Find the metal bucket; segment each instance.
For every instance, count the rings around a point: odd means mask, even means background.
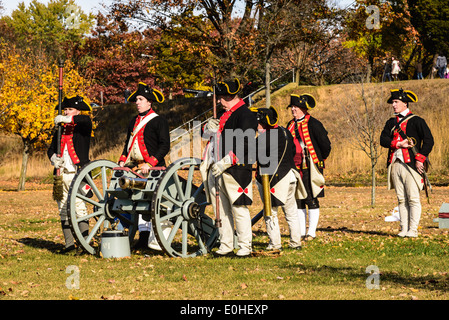
[[[118,258],[127,257],[131,256],[129,239],[127,234],[122,231],[118,230],[111,230],[109,231],[105,231],[102,233],[101,244],[101,253],[103,258]]]

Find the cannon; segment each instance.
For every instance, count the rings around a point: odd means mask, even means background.
[[[204,188],[196,173],[202,160],[195,158],[183,158],[174,162],[167,167],[153,167],[148,177],[144,177],[129,168],[123,167],[118,167],[116,163],[108,160],[96,160],[89,163],[80,169],[74,178],[70,187],[67,204],[68,208],[69,223],[77,243],[90,254],[98,254],[101,240],[101,234],[106,230],[116,230],[122,227],[126,231],[131,245],[137,231],[139,216],[146,221],[151,221],[154,232],[159,245],[168,256],[186,258],[207,254],[212,249],[218,245],[218,230],[215,225],[215,221],[206,212],[207,202]],[[77,216],[76,207],[80,200],[84,201],[88,209],[88,213],[83,216]],[[89,231],[82,233],[79,227],[79,222],[89,222]],[[90,191],[86,192],[86,185],[90,186]]]

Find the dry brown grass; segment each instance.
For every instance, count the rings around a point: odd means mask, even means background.
[[[347,132],[347,120],[341,109],[342,103],[352,104],[356,107],[361,105],[360,84],[346,84],[316,87],[310,86],[297,86],[291,83],[272,95],[272,105],[278,109],[280,116],[280,124],[285,125],[291,118],[290,109],[285,109],[290,100],[290,94],[312,93],[318,101],[317,107],[309,113],[321,120],[328,130],[332,145],[332,152],[326,163],[326,175],[328,184],[349,183],[369,183],[370,160],[361,150],[357,149],[350,142]],[[433,166],[429,174],[433,182],[447,183],[449,174],[448,166],[449,162],[449,145],[444,142],[448,134],[449,122],[449,96],[446,94],[449,88],[449,81],[438,79],[420,81],[416,80],[377,84],[364,84],[368,92],[376,94],[385,108],[391,107],[385,102],[389,96],[389,90],[395,88],[402,88],[411,90],[418,95],[419,101],[411,106],[412,111],[426,120],[435,138],[435,145],[430,157]],[[106,159],[117,161],[122,150],[126,127],[129,120],[135,113],[134,105],[115,105],[97,112],[95,120],[98,121],[98,128],[92,143],[92,159]],[[168,118],[171,129],[210,108],[209,100],[195,99],[195,106],[172,101],[157,107],[158,112]],[[8,145],[0,154],[0,178],[10,180],[18,180],[21,162],[20,147],[20,139],[9,136],[1,138],[0,142],[7,141]],[[27,176],[32,180],[41,180],[51,181],[52,169],[45,155],[37,151],[30,159]],[[378,181],[385,184],[385,177],[386,149],[382,149],[382,153],[377,166]],[[264,104],[263,99],[257,103]],[[166,161],[170,164],[170,156]]]
[[[352,99],[354,107],[361,107],[361,84],[346,84],[317,87],[305,86],[297,86],[290,84],[280,92],[272,96],[272,105],[278,108],[280,115],[280,123],[286,124],[291,118],[290,110],[285,108],[289,103],[290,94],[310,93],[317,99],[317,107],[309,113],[321,120],[328,131],[332,144],[332,152],[326,163],[326,173],[329,182],[341,180],[344,176],[346,181],[357,179],[369,173],[370,167],[370,159],[360,150],[356,148],[349,142],[345,115],[341,109],[342,104]],[[430,157],[433,169],[428,173],[437,180],[448,174],[449,152],[449,145],[444,142],[448,134],[449,120],[449,96],[446,94],[449,88],[449,81],[436,79],[434,80],[416,80],[386,83],[364,84],[367,91],[379,97],[385,108],[392,108],[386,103],[391,89],[401,88],[411,90],[417,94],[419,101],[410,106],[412,112],[424,118],[431,129],[435,140],[435,145]],[[387,150],[383,148],[377,169],[380,178],[385,173]]]

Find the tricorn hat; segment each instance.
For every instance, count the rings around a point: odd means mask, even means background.
[[[144,83],[143,82],[139,82],[137,90],[132,93],[128,98],[128,101],[133,102],[135,102],[138,95],[145,97],[148,101],[152,101],[156,102],[161,103],[164,101],[164,97],[162,93],[156,89],[150,87]]]
[[[286,107],[288,108],[294,106],[296,106],[300,108],[307,108],[308,110],[313,109],[316,105],[316,101],[314,97],[312,95],[308,94],[304,94],[300,95],[293,94],[291,95],[290,104]]]
[[[391,90],[391,95],[387,102],[389,104],[393,103],[393,100],[399,100],[405,103],[410,102],[417,102],[418,98],[416,94],[409,90],[397,89],[393,89],[395,90]]]
[[[261,108],[253,107],[249,108],[252,112],[256,113],[256,117],[258,122],[262,124],[267,125],[272,127],[276,125],[278,121],[279,118],[277,110],[272,106],[268,107],[270,108]]]
[[[84,98],[78,95],[77,95],[73,97],[65,97],[62,102],[61,107],[61,109],[68,108],[73,108],[77,109],[81,111],[92,111],[92,109],[90,105],[85,101],[84,102]],[[58,105],[56,105],[55,110],[59,109],[58,108]]]
[[[233,79],[235,80],[229,81],[218,82],[216,86],[215,87],[215,91],[216,95],[234,95],[236,94],[240,91],[241,87],[240,82],[237,78]]]

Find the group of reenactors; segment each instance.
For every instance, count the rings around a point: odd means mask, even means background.
[[[325,162],[331,151],[331,144],[326,129],[320,121],[310,115],[309,111],[316,107],[317,102],[311,94],[292,94],[287,108],[291,109],[292,118],[285,127],[280,124],[277,108],[248,107],[239,95],[241,85],[237,78],[229,81],[218,82],[214,87],[216,103],[223,109],[215,118],[210,119],[202,129],[202,138],[208,140],[200,167],[201,174],[207,197],[219,222],[219,248],[213,252],[215,256],[235,255],[241,258],[252,255],[252,224],[249,208],[253,201],[253,183],[255,182],[264,206],[264,218],[269,241],[266,250],[282,250],[278,213],[279,207],[283,208],[290,235],[288,247],[301,250],[302,241],[310,241],[315,238],[320,214],[319,198],[324,197],[325,180],[323,174]],[[401,237],[416,237],[421,213],[420,194],[424,184],[423,175],[434,143],[432,135],[425,121],[409,111],[409,103],[416,102],[417,98],[413,91],[402,90],[391,90],[391,96],[387,102],[392,104],[395,116],[387,121],[380,137],[381,146],[389,149],[388,162],[388,186],[396,190],[400,215]],[[75,249],[75,243],[69,227],[66,202],[71,181],[79,168],[89,162],[89,148],[92,125],[90,117],[81,113],[92,109],[80,95],[62,100],[63,114],[55,117],[55,126],[63,126],[61,138],[57,139],[56,132],[48,152],[48,156],[53,166],[62,172],[64,184],[64,197],[58,203],[65,244],[64,253]],[[169,127],[167,121],[152,108],[153,104],[165,101],[162,92],[143,83],[139,83],[137,89],[129,96],[128,101],[136,103],[138,113],[130,122],[123,151],[118,161],[119,165],[133,168],[143,175],[148,174],[151,167],[165,166],[165,157],[170,149]],[[139,225],[139,241],[135,245],[160,250],[152,230],[151,222],[140,220]],[[86,208],[81,200],[76,205],[78,215],[86,215]],[[79,229],[88,232],[87,221]],[[255,180],[252,173],[255,164],[256,169]],[[238,247],[235,253],[235,236]],[[84,185],[88,193],[89,186]],[[60,148],[56,147],[59,140]]]

